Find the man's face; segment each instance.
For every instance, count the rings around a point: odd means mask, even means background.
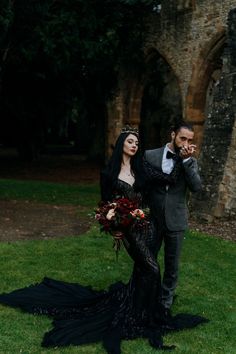
[[[177,133],[173,132],[171,134],[172,139],[172,143],[176,152],[179,152],[182,147],[188,148],[190,144],[193,144],[194,132],[188,129],[183,127]]]

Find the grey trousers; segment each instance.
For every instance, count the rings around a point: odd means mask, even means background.
[[[158,242],[157,248],[159,253],[159,251],[164,240],[164,270],[162,282],[162,289],[161,302],[166,308],[170,308],[172,304],[175,290],[177,285],[179,268],[179,264],[180,256],[184,234],[184,230],[182,231],[170,231],[166,226],[164,218],[160,222],[160,220],[156,223],[156,230]]]

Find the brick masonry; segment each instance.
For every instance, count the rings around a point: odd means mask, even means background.
[[[206,120],[202,147],[199,160],[204,189],[200,197],[192,200],[196,210],[201,210],[201,214],[207,219],[212,219],[212,217],[229,217],[236,218],[236,119],[236,45],[236,9],[230,11],[228,20],[227,37],[227,43],[223,55],[223,66],[221,76],[213,95],[212,105]]]
[[[236,22],[235,12],[236,6],[236,0],[163,0],[161,9],[155,13],[148,20],[149,25],[144,48],[147,63],[150,56],[155,52],[162,56],[173,72],[178,82],[179,92],[182,102],[183,118],[194,123],[198,148],[199,161],[204,187],[203,193],[193,198],[191,203],[195,210],[201,210],[203,218],[210,220],[214,217],[235,217],[236,211],[236,149],[236,125],[235,121],[236,111],[236,88],[235,77],[236,67],[235,63],[236,53],[236,32],[235,28]],[[125,73],[121,71],[117,94],[113,102],[109,102],[108,119],[107,153],[118,134],[120,127],[127,121],[135,125],[139,125],[143,91],[145,84],[145,75]]]

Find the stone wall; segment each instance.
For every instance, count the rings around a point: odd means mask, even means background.
[[[190,11],[178,11],[178,2],[172,0],[168,1],[162,1],[162,7],[160,12],[153,16],[150,22],[149,32],[145,47],[147,52],[151,48],[156,48],[164,57],[171,66],[179,79],[181,87],[183,100],[185,101],[188,91],[189,85],[192,79],[193,71],[198,64],[199,58],[206,55],[204,53],[209,51],[213,44],[225,31],[227,27],[227,20],[230,9],[236,8],[236,0],[196,0],[194,8]]]
[[[236,66],[232,58],[236,58],[236,52],[235,47],[236,39],[234,27],[236,20],[233,14],[236,7],[236,0],[163,0],[162,5],[149,20],[149,28],[146,38],[144,49],[147,65],[152,53],[156,51],[167,62],[174,74],[178,83],[182,103],[183,117],[194,124],[196,141],[198,148],[199,161],[204,183],[204,193],[193,200],[194,208],[203,211],[206,218],[235,215],[236,201],[235,161],[236,157],[235,134],[236,130],[235,125],[236,109],[234,101],[236,96],[235,79]],[[132,72],[132,77],[123,73],[116,97],[110,105],[108,142],[114,141],[120,127],[127,121],[135,125],[139,125],[143,94],[145,86],[145,73],[136,77]]]
[[[197,203],[195,201],[195,210],[201,208],[201,213],[208,219],[214,217],[236,217],[236,58],[236,10],[232,10],[229,15],[227,37],[227,45],[223,54],[223,62],[222,75],[213,96],[213,103],[211,109],[207,117],[202,149],[200,157],[201,174],[203,179],[203,192]]]

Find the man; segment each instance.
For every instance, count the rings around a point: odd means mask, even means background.
[[[145,158],[152,166],[160,169],[167,174],[170,174],[173,169],[176,159],[180,159],[182,165],[177,179],[174,184],[160,184],[156,183],[152,185],[149,198],[151,213],[156,229],[158,241],[157,250],[159,251],[164,239],[164,273],[162,283],[162,289],[161,302],[163,306],[165,316],[170,316],[170,308],[172,304],[174,293],[177,283],[180,253],[184,232],[187,227],[187,198],[188,190],[195,192],[201,190],[201,180],[198,172],[197,161],[193,156],[196,147],[193,143],[194,133],[192,125],[185,122],[179,122],[173,129],[171,133],[171,141],[166,145],[160,148],[152,150],[145,151]]]

